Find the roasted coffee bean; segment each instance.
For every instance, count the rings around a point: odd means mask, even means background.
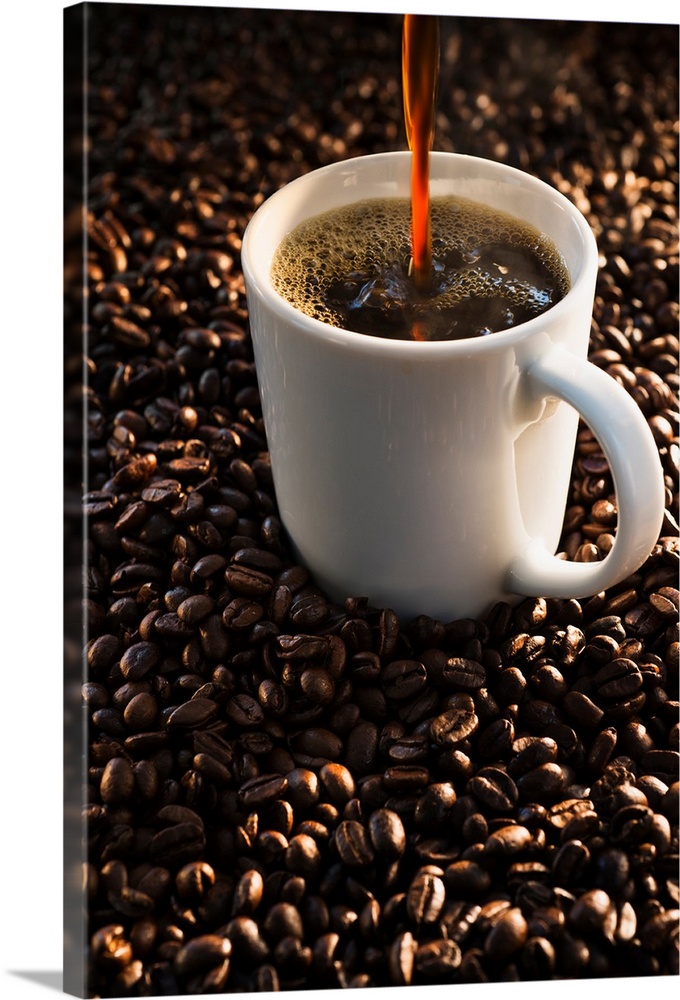
[[[294,874],[300,875],[306,879],[314,879],[320,871],[321,855],[316,841],[306,834],[299,834],[291,838],[285,851],[285,864],[287,869]]]
[[[456,795],[454,787],[449,781],[430,784],[418,800],[414,814],[414,821],[417,826],[430,830],[437,830],[444,827],[447,823],[453,806],[456,800]]]
[[[549,802],[560,796],[568,785],[573,775],[573,770],[566,765],[553,762],[540,765],[517,778],[516,786],[519,796],[525,801],[531,801],[535,800]]]
[[[226,704],[224,710],[228,718],[236,725],[245,728],[253,728],[261,725],[264,720],[262,709],[258,702],[251,696],[245,693],[233,695]]]
[[[268,938],[275,941],[290,935],[301,940],[304,933],[302,920],[299,912],[295,906],[286,902],[281,902],[273,905],[264,919],[263,928]]]
[[[552,868],[553,876],[557,884],[567,887],[579,885],[582,878],[591,860],[590,852],[587,846],[578,840],[567,840],[561,846],[552,860]]]
[[[278,799],[285,793],[287,786],[287,778],[280,775],[268,775],[264,774],[247,780],[242,783],[239,792],[239,797],[244,807],[249,810],[267,805]]]
[[[225,927],[226,935],[231,942],[233,961],[240,966],[250,966],[258,964],[267,958],[269,951],[267,944],[262,937],[257,923],[250,917],[243,915],[238,915],[230,920]]]
[[[450,893],[456,897],[469,898],[481,898],[491,886],[492,880],[490,872],[476,862],[471,860],[452,861],[445,869],[445,884]]]
[[[330,674],[322,668],[315,667],[305,669],[300,676],[300,686],[304,694],[312,703],[322,706],[330,705],[334,701],[335,693],[335,684]]]
[[[411,921],[417,926],[423,923],[427,924],[434,923],[437,919],[444,904],[446,891],[443,880],[437,875],[427,871],[421,871],[415,876],[408,889],[406,896],[406,910]]]
[[[335,832],[334,842],[339,855],[344,865],[352,868],[368,865],[373,861],[375,855],[370,839],[363,825],[359,822],[352,820],[340,822]]]
[[[595,635],[590,641],[586,647],[584,652],[587,659],[595,664],[602,663],[608,663],[617,656],[619,649],[619,644],[616,639],[608,635]]]
[[[598,875],[597,881],[599,886],[615,897],[626,890],[630,874],[630,863],[628,857],[623,850],[615,848],[606,848],[597,856],[596,863]]]
[[[598,734],[593,742],[587,758],[587,764],[591,773],[596,774],[602,773],[612,756],[616,747],[618,738],[618,734],[616,729],[612,727],[608,727]]]
[[[206,934],[193,938],[177,951],[174,960],[174,969],[178,976],[190,976],[199,973],[204,973],[224,963],[231,956],[232,942],[228,937],[220,937],[216,935]]]
[[[515,731],[514,723],[509,719],[501,718],[494,721],[480,732],[477,742],[478,751],[481,758],[488,761],[500,759],[506,756],[513,742]]]
[[[451,657],[446,661],[441,674],[442,683],[454,689],[465,691],[475,691],[485,686],[486,680],[486,672],[483,665],[475,660],[459,657]]]
[[[509,772],[514,776],[526,773],[533,768],[556,760],[558,755],[558,746],[555,740],[548,737],[522,737],[512,743],[512,749],[514,756],[508,767]]]
[[[328,971],[333,965],[334,959],[340,940],[340,935],[334,932],[320,934],[314,943],[313,950],[313,962],[314,968],[318,975],[322,975]]]
[[[410,931],[404,931],[397,936],[389,949],[388,964],[390,983],[397,986],[408,985],[412,982],[417,947],[416,942]]]
[[[430,722],[433,712],[437,711],[439,704],[439,699],[436,691],[426,688],[421,694],[411,701],[403,703],[397,710],[397,718],[402,721],[408,726],[415,726],[422,722]]]
[[[386,769],[383,776],[384,787],[390,791],[398,793],[416,791],[425,787],[430,779],[429,771],[425,768],[412,765],[396,765]]]
[[[506,961],[512,955],[521,949],[527,940],[528,933],[527,924],[521,910],[515,906],[504,911],[493,924],[485,941],[484,948],[485,955],[493,962]]]
[[[319,659],[325,659],[329,648],[328,639],[321,637],[301,634],[299,635],[282,635],[276,640],[276,644],[280,658],[286,660],[291,659],[296,660]]]
[[[388,697],[399,700],[412,698],[419,693],[427,681],[427,670],[421,662],[413,660],[396,660],[384,667],[380,674],[380,682],[385,693]]]
[[[294,597],[289,613],[290,620],[296,628],[303,628],[319,626],[329,617],[329,606],[323,597],[316,594]]]
[[[126,725],[132,732],[142,732],[151,728],[158,714],[158,703],[152,694],[148,692],[140,692],[132,697],[123,710],[123,717]]]
[[[204,862],[191,862],[183,867],[177,874],[175,880],[178,896],[184,900],[194,902],[202,900],[215,882],[215,873],[211,866]]]
[[[568,719],[578,726],[587,729],[593,729],[599,725],[604,715],[604,710],[583,692],[572,689],[565,696],[561,702]]]
[[[460,973],[462,981],[466,983],[484,983],[489,982],[489,977],[483,967],[483,950],[470,947],[464,954],[461,962]]]
[[[468,789],[482,805],[494,811],[505,812],[512,809],[518,800],[518,787],[510,776],[499,768],[493,767],[485,767],[478,770],[477,774],[468,782]]]
[[[551,701],[558,701],[568,692],[568,686],[561,672],[552,664],[538,663],[537,667],[532,673],[530,679],[530,687],[538,697]]]
[[[418,974],[428,981],[437,982],[444,982],[449,980],[453,973],[460,965],[462,957],[459,946],[453,941],[444,938],[440,938],[435,940],[419,945],[415,955],[415,968]]]
[[[287,773],[287,795],[295,810],[303,813],[310,807],[319,801],[320,792],[317,775],[313,771],[303,768],[295,768]]]
[[[522,950],[521,961],[522,966],[530,980],[547,980],[551,979],[556,967],[556,952],[553,944],[548,937],[541,936],[534,936],[527,939]]]
[[[140,495],[142,500],[149,504],[161,506],[170,506],[179,496],[181,492],[181,485],[179,481],[173,478],[154,478],[141,491]],[[145,409],[145,417],[160,431],[161,427],[169,429],[170,425],[161,409],[153,409],[151,405]]]
[[[131,681],[139,680],[156,667],[161,657],[161,652],[156,644],[149,642],[140,642],[128,647],[123,654],[120,661],[120,669],[126,679]]]
[[[318,774],[325,792],[333,803],[340,805],[349,801],[355,795],[355,784],[351,773],[345,766],[335,763],[323,765]]]
[[[218,709],[218,705],[210,699],[196,697],[173,709],[167,717],[167,725],[169,729],[198,729],[208,724],[216,716]]]
[[[345,753],[343,759],[345,765],[349,768],[350,772],[359,776],[370,773],[374,766],[377,757],[379,738],[379,730],[376,723],[366,720],[359,720],[347,733]],[[337,729],[338,719],[336,713],[335,722],[335,728]]]
[[[614,932],[617,920],[615,908],[609,896],[603,889],[591,889],[581,894],[575,902],[569,913],[569,923],[580,932],[596,931],[602,934],[607,938],[611,938]]]
[[[257,909],[262,899],[263,889],[263,880],[259,872],[251,869],[242,876],[236,887],[233,900],[232,913],[238,916],[251,914]]]
[[[642,686],[642,677],[639,667],[634,661],[624,658],[615,658],[596,672],[593,679],[598,696],[604,699],[621,699],[629,697],[638,692]]]
[[[436,744],[443,745],[460,743],[468,738],[477,730],[479,722],[472,698],[466,694],[454,696],[455,702],[444,712],[432,720],[430,727],[431,737]]]
[[[151,801],[156,797],[159,787],[159,782],[158,773],[154,763],[149,760],[141,760],[133,766],[134,779],[135,783],[135,792],[141,800]]]
[[[286,689],[282,684],[270,679],[265,679],[259,684],[257,694],[258,700],[265,714],[265,715],[282,716],[287,712],[289,703],[288,695]]]
[[[329,730],[317,727],[311,727],[294,737],[291,743],[294,750],[314,758],[319,758],[330,761],[336,761],[341,757],[343,748],[341,739]]]
[[[633,759],[638,760],[644,752],[652,750],[654,746],[653,740],[642,723],[634,719],[619,731],[619,742],[622,749]]]
[[[189,625],[194,625],[206,618],[213,611],[215,604],[214,600],[208,595],[203,594],[198,594],[194,595],[190,595],[180,602],[176,609],[178,617],[183,621]]]
[[[485,854],[492,856],[502,856],[506,857],[518,854],[532,846],[533,840],[531,832],[524,826],[517,824],[511,824],[499,828],[490,833],[485,845]]]
[[[170,865],[183,864],[200,854],[205,846],[205,835],[202,828],[192,823],[185,823],[181,822],[164,829],[153,835],[150,844],[150,856],[154,862],[164,865]]]
[[[365,652],[367,653],[357,653],[351,657],[350,664],[351,675],[354,683],[370,683],[377,680],[381,672],[381,663],[380,658],[377,653]]]
[[[162,614],[154,620],[154,632],[163,639],[173,640],[173,639],[185,641],[193,636],[193,628],[182,621],[174,611],[167,614]]]
[[[370,816],[368,823],[368,830],[371,842],[378,858],[388,862],[399,859],[404,853],[406,846],[406,835],[403,823],[399,815],[392,810],[385,808],[376,809]]]
[[[102,801],[106,804],[112,806],[120,805],[130,799],[134,790],[134,772],[129,762],[123,757],[114,757],[106,765],[101,778],[100,791]]]
[[[95,962],[105,968],[111,970],[123,968],[132,959],[132,947],[126,938],[123,926],[119,924],[109,924],[101,927],[92,937],[90,943]]]
[[[272,588],[273,582],[272,577],[262,571],[237,563],[232,563],[225,571],[225,579],[227,583],[236,593],[259,599],[266,598]]]
[[[623,807],[615,812],[610,821],[610,836],[613,843],[629,846],[638,843],[647,841],[654,822],[654,812],[645,805],[638,805],[632,804]]]

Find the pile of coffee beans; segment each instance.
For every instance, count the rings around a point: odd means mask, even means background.
[[[401,18],[393,15],[114,5],[89,6],[86,316],[83,324],[77,282],[68,313],[66,380],[67,555],[81,551],[81,442],[86,453],[83,566],[67,564],[67,662],[84,634],[85,682],[78,678],[88,740],[84,813],[87,995],[94,998],[678,974],[678,233],[677,30],[623,25],[445,18],[442,22],[442,71],[434,147],[499,159],[543,177],[579,205],[596,233],[601,255],[589,356],[637,402],[654,435],[665,474],[667,510],[658,542],[640,569],[620,585],[583,601],[532,599],[495,606],[484,620],[402,620],[358,594],[332,604],[291,554],[277,512],[250,340],[239,249],[246,222],[265,197],[300,173],[349,156],[404,147],[400,85]],[[580,428],[561,549],[565,559],[599,561],[612,545],[618,515],[611,474],[596,439]],[[67,164],[77,164],[83,146],[76,132],[67,145]]]

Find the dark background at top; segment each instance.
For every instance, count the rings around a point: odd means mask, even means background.
[[[204,171],[240,164],[238,179],[244,192],[269,192],[300,172],[348,156],[406,147],[402,118],[400,68],[401,14],[389,14],[113,5],[88,6],[89,17],[91,176],[104,169],[126,169],[118,149],[115,163],[108,157],[113,128],[128,130],[133,140],[169,137],[183,143],[188,162],[172,163],[172,173],[190,164]],[[497,158],[553,180],[555,170],[573,182],[573,162],[602,170],[630,167],[644,171],[647,151],[644,135],[652,119],[677,116],[678,34],[676,26],[458,17],[442,17],[441,22],[441,67],[434,148]],[[635,129],[641,132],[632,163],[630,148],[622,164],[622,137]],[[145,160],[134,158],[135,169],[160,166],[152,148]]]

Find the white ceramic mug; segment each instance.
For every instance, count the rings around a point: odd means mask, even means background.
[[[272,258],[283,237],[308,217],[364,198],[409,196],[410,152],[364,156],[324,167],[289,183],[263,203],[250,222],[243,241],[242,257],[255,358],[279,512],[297,556],[332,600],[361,595],[407,619],[423,613],[442,620],[482,615],[500,599],[514,604],[521,595],[583,599],[620,582],[641,565],[658,539],[664,508],[663,476],[654,439],[638,407],[616,381],[586,360],[598,259],[595,239],[583,216],[565,197],[538,179],[503,164],[457,154],[431,153],[431,196],[457,194],[511,213],[549,235],[563,256],[572,281],[568,294],[545,313],[511,329],[483,337],[445,342],[408,342],[378,338],[330,327],[300,312],[273,290],[270,278]],[[579,413],[596,435],[612,472],[619,510],[615,542],[603,561],[576,564],[554,555],[561,532],[570,483]]]

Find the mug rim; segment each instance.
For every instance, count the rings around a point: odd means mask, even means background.
[[[468,165],[481,163],[486,178],[495,172],[500,180],[511,181],[556,203],[575,223],[581,237],[584,254],[580,269],[575,279],[570,275],[570,288],[562,299],[540,314],[515,326],[483,336],[431,341],[413,341],[374,336],[327,324],[301,311],[274,289],[269,274],[262,275],[255,248],[260,228],[266,228],[267,218],[279,202],[290,196],[291,189],[298,190],[312,181],[332,174],[367,169],[375,162],[388,160],[410,162],[411,154],[408,149],[357,156],[327,164],[299,176],[278,189],[259,206],[246,226],[241,247],[241,261],[247,297],[250,287],[257,292],[272,310],[280,314],[281,318],[315,339],[322,337],[361,352],[416,357],[463,354],[480,354],[510,347],[546,330],[546,316],[551,324],[558,322],[571,307],[570,300],[596,269],[598,251],[595,236],[583,213],[556,188],[532,174],[501,162],[468,154],[434,150],[430,154],[431,161],[442,163],[453,160]],[[373,197],[357,192],[356,200]],[[300,218],[287,232],[292,230],[304,220]],[[562,251],[556,240],[550,236],[561,255]],[[310,218],[321,213],[323,209],[306,217]]]

